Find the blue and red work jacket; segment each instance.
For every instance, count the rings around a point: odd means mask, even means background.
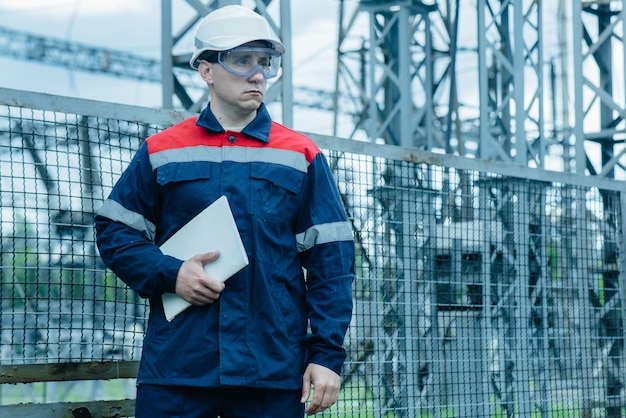
[[[346,356],[343,342],[352,314],[351,284],[354,278],[354,245],[351,229],[325,156],[310,139],[271,120],[263,104],[255,119],[240,132],[225,131],[208,108],[198,116],[189,119],[146,139],[114,187],[95,218],[98,249],[105,264],[131,288],[150,301],[150,311],[137,383],[215,387],[225,385],[283,389],[301,389],[303,371],[308,363],[320,364],[339,373]],[[164,316],[161,294],[175,291],[176,276],[183,261],[163,254],[158,247],[181,227],[222,195],[227,196],[250,261],[249,265],[228,280],[220,298],[211,305],[188,308],[168,323]]]

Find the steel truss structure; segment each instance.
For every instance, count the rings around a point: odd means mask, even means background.
[[[460,1],[380,0],[361,0],[356,8],[340,0],[339,35],[337,45],[338,68],[335,89],[334,112],[342,112],[336,98],[348,96],[357,104],[352,132],[363,131],[370,140],[473,156],[527,166],[613,177],[617,168],[621,175],[625,172],[624,121],[626,86],[623,70],[626,58],[623,41],[624,11],[623,1],[553,2],[498,0],[479,0],[474,10],[477,24],[473,29],[476,37],[475,49],[469,52],[460,48],[459,29],[467,30]],[[189,2],[198,12],[197,17],[179,32],[168,35],[173,0],[164,0],[163,5],[163,45],[173,45],[207,12],[230,1]],[[465,112],[460,82],[459,65],[471,55],[477,67],[477,112]],[[282,100],[285,123],[292,121],[293,89],[290,82],[293,69],[287,55],[281,82],[276,84],[270,97]],[[278,0],[280,13],[278,22],[266,13],[271,0],[255,0],[257,11],[269,18],[284,41],[289,42],[291,32],[289,0]],[[189,110],[197,107],[184,91],[184,84],[171,77],[164,84],[164,103],[168,104],[173,93]],[[171,55],[165,48],[163,54],[172,60],[164,60],[163,76],[170,76],[177,65],[186,63],[188,55]],[[370,27],[360,47],[354,48],[352,33],[361,39],[364,21]]]
[[[353,119],[352,135],[360,131],[371,140],[529,166],[611,177],[625,173],[624,121],[626,88],[623,69],[626,65],[623,37],[625,11],[621,0],[577,2],[543,2],[535,0],[479,0],[474,7],[457,0],[363,0],[357,3],[339,0],[337,52],[338,67],[334,92],[291,85],[293,70],[289,54],[285,57],[281,78],[269,90],[267,100],[282,102],[283,122],[290,126],[293,119],[293,105],[302,105],[336,113],[347,112]],[[163,84],[163,107],[197,111],[207,97],[204,89],[193,81],[186,64],[191,52],[180,53],[195,25],[206,13],[222,5],[241,2],[234,0],[162,0],[162,61],[149,59],[120,51],[113,51],[0,28],[0,54],[14,58],[37,61],[47,64],[159,83]],[[268,18],[286,44],[291,45],[291,2],[287,0],[255,0],[254,8]],[[172,27],[172,11],[184,3],[197,14],[181,27]],[[471,99],[463,95],[469,86],[473,87]],[[468,65],[475,72],[467,79]]]

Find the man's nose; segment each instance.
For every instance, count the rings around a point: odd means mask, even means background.
[[[264,80],[264,75],[261,66],[257,66],[254,70],[253,74],[249,76],[249,79],[260,80]]]

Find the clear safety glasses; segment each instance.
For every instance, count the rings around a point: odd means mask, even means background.
[[[249,77],[257,72],[261,73],[266,80],[277,76],[281,62],[281,55],[276,51],[270,48],[241,46],[227,51],[222,51],[218,53],[218,62],[227,71],[238,76],[245,77]]]

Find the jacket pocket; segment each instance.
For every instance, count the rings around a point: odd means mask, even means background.
[[[219,185],[212,178],[212,169],[211,164],[204,162],[193,162],[191,163],[182,163],[170,164],[160,167],[156,171],[156,179],[159,185],[162,203],[161,214],[170,218],[170,222],[179,223],[186,222],[219,197]]]
[[[156,169],[157,182],[162,186],[175,182],[190,181],[202,179],[207,180],[211,178],[211,165],[207,163],[199,163],[183,163],[167,164]]]
[[[255,214],[265,220],[281,223],[290,222],[294,218],[299,206],[303,189],[305,174],[292,168],[269,164],[253,163],[251,167],[250,178],[251,176],[250,189],[250,213]]]
[[[278,318],[281,323],[285,338],[291,346],[300,345],[306,334],[307,321],[302,308],[307,305],[303,295],[297,296],[291,294],[283,284],[277,283],[272,284],[274,299],[279,313]],[[297,303],[293,298],[298,298]]]

